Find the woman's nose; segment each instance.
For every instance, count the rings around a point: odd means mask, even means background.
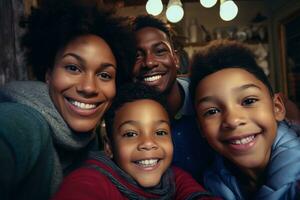
[[[80,81],[77,86],[77,92],[84,96],[85,97],[89,97],[97,95],[98,93],[99,87],[98,89],[97,79],[99,79],[95,76],[90,74],[85,74],[80,80]]]

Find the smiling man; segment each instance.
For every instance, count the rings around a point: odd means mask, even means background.
[[[203,168],[204,168],[208,160],[210,154],[208,148],[201,137],[195,122],[193,110],[188,91],[189,83],[189,79],[185,78],[177,78],[177,71],[179,68],[179,61],[173,43],[173,38],[172,31],[168,25],[160,20],[148,15],[142,15],[135,18],[133,25],[135,33],[137,45],[137,54],[136,61],[133,72],[134,81],[138,83],[143,83],[154,87],[160,92],[166,95],[170,112],[173,118],[171,121],[172,135],[174,146],[174,153],[173,164],[182,168],[191,173],[193,177],[200,181]]]

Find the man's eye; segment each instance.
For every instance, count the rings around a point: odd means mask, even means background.
[[[66,65],[65,68],[67,71],[76,72],[80,72],[79,66],[78,68],[76,65]]]
[[[136,59],[141,59],[143,55],[142,52],[138,51],[136,54]]]
[[[128,131],[127,133],[126,131],[123,135],[123,137],[133,137],[137,136],[137,133],[132,131]]]
[[[164,48],[160,48],[156,50],[156,54],[159,55],[165,55],[163,54],[167,53],[167,49]]]
[[[160,136],[168,135],[168,132],[163,130],[160,130],[156,131],[156,133],[159,137]]]
[[[243,107],[244,106],[246,106],[251,105],[257,102],[259,100],[256,98],[248,98],[246,99],[242,102]]]
[[[211,108],[207,110],[204,114],[205,117],[211,116],[216,114],[220,112],[220,110],[216,108]]]
[[[105,80],[111,80],[112,78],[112,76],[107,72],[102,72],[97,75],[100,79]]]

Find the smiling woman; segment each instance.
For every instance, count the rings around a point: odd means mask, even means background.
[[[70,172],[84,157],[89,150],[98,148],[95,130],[109,106],[116,93],[116,88],[129,78],[129,73],[134,62],[135,56],[134,39],[124,19],[115,17],[111,12],[103,9],[96,4],[81,4],[80,1],[62,0],[53,1],[45,6],[33,9],[31,15],[23,20],[22,24],[27,30],[22,41],[26,51],[26,57],[29,65],[33,67],[36,77],[43,82],[37,81],[13,82],[6,85],[0,89],[0,109],[2,113],[0,117],[0,171],[6,172],[0,175],[0,199],[48,199],[57,189],[64,175]]]

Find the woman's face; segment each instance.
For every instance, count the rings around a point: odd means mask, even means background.
[[[115,83],[116,77],[116,60],[108,44],[101,38],[95,35],[83,35],[72,40],[63,48],[57,53],[53,69],[46,74],[46,81],[49,86],[49,90],[52,100],[58,111],[72,130],[76,132],[87,132],[93,130],[102,117],[103,115],[110,105],[113,98],[116,92],[116,87]]]

